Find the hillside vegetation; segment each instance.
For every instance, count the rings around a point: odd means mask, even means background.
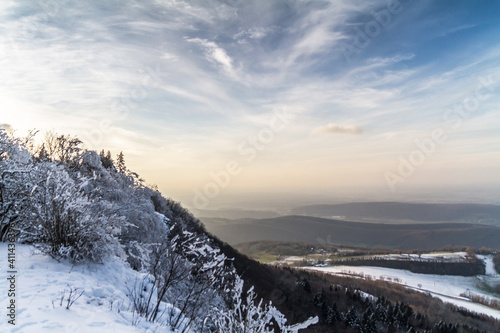
[[[252,258],[262,261],[266,261],[265,258],[270,259],[267,261],[275,261],[280,256],[303,256],[317,253],[318,249],[324,252],[337,252],[337,247],[330,245],[321,245],[321,246],[310,244],[297,242],[273,241],[256,241],[254,242],[247,242],[235,245],[234,247],[239,251]]]

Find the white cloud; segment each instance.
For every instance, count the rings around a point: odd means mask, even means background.
[[[356,135],[360,135],[364,133],[364,131],[362,127],[351,125],[341,125],[333,123],[329,123],[329,124],[315,128],[312,132],[312,134],[341,134]]]
[[[222,47],[218,46],[215,42],[213,42],[203,39],[196,38],[187,40],[191,42],[197,43],[204,47],[206,56],[209,61],[214,62],[220,65],[226,73],[231,76],[235,76],[235,70],[233,67],[233,60]]]
[[[256,28],[252,28],[244,29],[246,28],[241,28],[239,32],[233,35],[233,39],[235,39],[239,42],[245,41],[246,37],[251,39],[258,40],[259,40],[267,36],[273,29],[269,27],[260,27]]]

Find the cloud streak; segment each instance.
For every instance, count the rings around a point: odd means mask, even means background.
[[[326,124],[328,125],[318,127],[314,129],[313,128],[312,134],[316,135],[321,134],[328,134],[339,135],[337,134],[346,135],[344,134],[351,135],[362,135],[364,132],[363,128],[359,127],[360,126],[348,125],[341,125],[333,123]]]
[[[193,42],[198,44],[205,48],[205,54],[207,58],[210,62],[215,63],[221,66],[224,71],[230,76],[233,77],[236,75],[235,70],[233,67],[233,60],[227,53],[224,49],[218,46],[215,42],[211,42],[204,39],[195,38],[193,39],[188,39],[189,42]]]

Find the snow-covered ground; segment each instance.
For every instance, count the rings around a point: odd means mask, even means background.
[[[485,262],[486,266],[486,275],[489,276],[495,276],[500,274],[500,272],[496,272],[494,265],[493,257],[495,256],[491,255],[487,256],[483,255],[477,255],[478,259],[482,260]]]
[[[358,267],[350,266],[333,266],[329,267],[303,267],[303,269],[313,270],[337,275],[356,274],[370,275],[372,279],[384,280],[394,282],[415,290],[430,294],[441,299],[446,302],[454,304],[468,309],[475,312],[485,314],[500,319],[500,311],[475,303],[459,295],[468,291],[472,293],[500,300],[486,293],[479,288],[479,283],[483,282],[500,284],[500,277],[498,274],[486,276],[476,277],[445,276],[441,275],[418,274],[407,271],[387,268],[362,266]],[[487,262],[487,273],[493,273],[488,268],[488,260]]]
[[[465,260],[469,255],[465,252],[435,252],[431,253],[425,253],[420,255],[416,254],[400,254],[378,255],[373,256],[379,258],[402,259],[428,260],[451,261],[458,261]]]
[[[133,271],[128,265],[117,259],[109,262],[104,265],[89,265],[73,266],[66,262],[59,263],[48,256],[40,253],[32,247],[27,245],[16,245],[16,258],[17,279],[16,290],[16,315],[15,326],[8,323],[7,308],[10,301],[8,294],[9,287],[7,260],[7,243],[0,243],[0,306],[2,310],[0,318],[0,332],[73,333],[100,332],[104,333],[115,332],[131,333],[142,332],[168,333],[173,332],[165,327],[142,320],[135,326],[131,324],[134,319],[127,295],[127,283],[132,286],[135,280],[141,277],[140,273]],[[85,292],[69,309],[65,309],[70,289]],[[62,296],[63,298],[63,306],[60,306]]]

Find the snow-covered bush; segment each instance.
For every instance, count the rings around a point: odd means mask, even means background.
[[[17,138],[10,134],[4,129],[0,127],[0,161],[10,160],[13,162],[23,165],[29,164],[32,160],[31,156],[29,152],[26,148],[26,141],[29,141],[29,138],[24,140]]]
[[[78,172],[69,170],[66,164],[47,161],[41,162],[31,157],[30,153],[19,139],[15,139],[0,129],[0,171],[1,179],[0,188],[2,230],[6,227],[12,228],[17,235],[18,242],[38,243],[40,248],[55,256],[80,261],[84,260],[101,261],[106,255],[120,254],[120,246],[118,240],[120,218],[113,212],[114,208],[110,202],[102,200],[94,200],[86,190],[91,180]],[[73,162],[76,157],[72,155]]]
[[[32,161],[30,153],[26,149],[23,141],[17,138],[15,138],[4,129],[0,128],[0,239],[4,241],[9,230],[18,235],[21,229],[17,226],[30,216],[29,209],[30,207],[28,203],[32,186],[29,180],[32,169]]]
[[[264,305],[262,299],[256,304],[257,296],[252,286],[246,293],[246,297],[243,289],[244,281],[238,277],[237,278],[234,285],[234,289],[226,289],[226,292],[231,293],[232,297],[232,307],[228,310],[224,311],[215,308],[211,318],[219,333],[271,333],[275,332],[275,324],[282,333],[295,332],[318,322],[318,317],[311,318],[305,322],[300,324],[289,326],[286,325],[286,319],[283,314],[276,309],[271,303]]]
[[[112,213],[113,207],[108,201],[93,202],[81,188],[89,181],[85,178],[79,179],[78,183],[73,180],[65,169],[60,166],[51,165],[43,187],[45,203],[37,211],[40,223],[37,227],[40,236],[39,240],[49,248],[51,254],[78,261],[87,260],[99,262],[108,255],[116,255],[120,248],[117,237],[120,231],[119,217]]]
[[[140,281],[135,281],[129,289],[129,295],[133,311],[149,321],[161,323],[181,332],[184,332],[192,328],[203,332],[203,319],[214,305],[224,307],[224,303],[219,293],[220,287],[227,276],[234,273],[225,266],[227,258],[217,250],[207,244],[208,240],[187,231],[174,236],[167,242],[160,244],[150,244],[150,250],[147,256],[150,260],[147,275]]]

